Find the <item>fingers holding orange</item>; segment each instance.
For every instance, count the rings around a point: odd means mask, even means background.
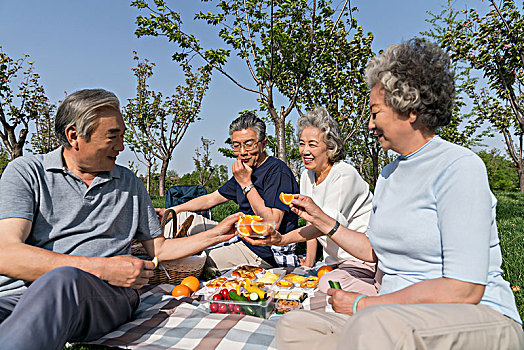
[[[291,204],[293,199],[294,199],[294,195],[292,194],[288,194],[281,192],[279,196],[279,198],[284,204],[289,205]]]

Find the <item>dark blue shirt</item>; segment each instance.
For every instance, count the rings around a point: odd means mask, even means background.
[[[298,227],[298,216],[290,211],[290,207],[280,201],[279,196],[281,192],[288,193],[299,193],[299,188],[297,182],[288,166],[282,161],[274,157],[269,156],[262,164],[253,171],[251,178],[256,189],[264,201],[266,207],[282,209],[285,212],[279,228],[279,232],[286,233]],[[247,198],[243,193],[242,189],[233,176],[225,184],[218,189],[219,193],[224,197],[235,202],[239,205],[239,209],[242,213],[251,215],[255,214]],[[274,258],[271,247],[254,246],[244,241],[245,244],[255,253],[267,262],[273,266],[278,266]]]

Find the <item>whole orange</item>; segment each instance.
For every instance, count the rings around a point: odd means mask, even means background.
[[[317,277],[320,278],[325,274],[331,271],[333,271],[333,268],[331,266],[327,265],[320,267],[317,272]]]
[[[181,296],[185,296],[190,297],[191,293],[191,289],[187,286],[182,284],[175,286],[172,291],[172,296],[177,297]]]
[[[195,292],[200,289],[200,282],[197,277],[192,276],[188,276],[181,281],[181,285],[185,285],[193,292]]]

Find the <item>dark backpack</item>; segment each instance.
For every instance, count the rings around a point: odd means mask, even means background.
[[[168,189],[165,196],[165,208],[172,207],[186,202],[194,198],[207,194],[206,190],[203,186],[199,185],[179,185],[177,186],[173,186]],[[211,210],[206,210],[204,211],[199,211],[194,213],[199,214],[211,220]]]

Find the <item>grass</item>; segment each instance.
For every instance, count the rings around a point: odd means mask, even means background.
[[[503,260],[502,266],[504,279],[517,289],[514,293],[518,310],[522,319],[524,319],[524,193],[506,192],[495,192],[498,201],[497,210],[497,221],[501,248]]]
[[[503,277],[512,287],[519,289],[514,292],[516,302],[521,318],[524,318],[524,193],[506,192],[495,192],[498,201],[497,208],[497,222],[503,259],[502,268],[504,271]],[[238,205],[231,201],[212,209],[212,213],[213,219],[219,221],[238,210]],[[76,350],[96,350],[111,349],[113,348],[91,345],[73,345],[67,349]],[[164,207],[164,198],[160,196],[152,196],[153,204],[157,207]],[[305,244],[299,246],[299,251],[304,249]],[[305,224],[302,220],[299,225]]]

